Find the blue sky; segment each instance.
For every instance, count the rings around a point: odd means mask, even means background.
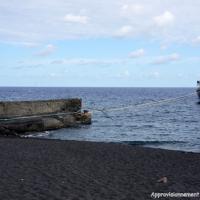
[[[109,1],[70,0],[66,1],[62,0],[33,0],[21,1],[13,0],[12,2],[0,1],[0,51],[1,59],[0,86],[66,86],[129,87],[191,87],[195,86],[196,80],[200,78],[200,2],[196,0],[191,1],[185,0],[162,0],[107,0]]]

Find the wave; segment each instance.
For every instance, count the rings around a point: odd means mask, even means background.
[[[157,145],[170,144],[185,143],[187,142],[181,141],[163,141],[156,140],[152,141],[122,141],[121,143],[129,145]]]
[[[49,131],[45,131],[43,132],[37,132],[36,134],[36,132],[24,135],[21,135],[22,138],[32,138],[37,137],[35,138],[40,137],[45,137],[50,135],[52,133]]]

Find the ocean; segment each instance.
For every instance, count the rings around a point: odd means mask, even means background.
[[[69,88],[65,87],[55,88],[40,87],[36,88],[28,87],[0,87],[0,101],[53,99],[74,98],[82,98],[83,104],[83,108],[92,111],[92,117],[93,121],[91,125],[86,125],[76,128],[69,128],[38,133],[28,135],[28,137],[32,137],[52,139],[89,141],[106,142],[118,142],[133,145],[139,145],[156,148],[196,152],[200,152],[200,105],[196,94],[173,101],[163,101],[160,105],[157,101],[169,99],[187,95],[195,92],[195,88],[80,88]],[[97,112],[96,109],[104,110],[104,112]],[[132,105],[125,109],[121,108]],[[115,108],[120,108],[119,110],[115,110]]]

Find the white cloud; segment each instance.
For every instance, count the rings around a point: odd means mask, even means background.
[[[160,47],[161,50],[165,50],[169,47],[165,44],[162,44]]]
[[[157,57],[153,62],[153,64],[166,64],[171,62],[176,61],[180,59],[180,55],[176,53],[174,53],[169,55]]]
[[[65,22],[70,23],[74,23],[87,24],[89,19],[87,16],[75,15],[71,14],[67,14],[66,16],[65,14],[64,20]]]
[[[123,71],[116,75],[117,78],[129,78],[131,75],[129,71],[129,69],[128,71],[127,69]]]
[[[48,75],[52,78],[59,78],[63,76],[63,73],[55,73],[53,72]]]
[[[156,71],[154,72],[153,73],[152,71],[151,76],[155,78],[159,78],[160,77],[160,73]]]
[[[134,0],[130,1],[118,0],[99,1],[99,0],[85,0],[78,0],[74,1],[70,0],[66,1],[62,0],[35,0],[23,1],[23,4],[19,4],[19,0],[14,0],[10,1],[1,1],[0,12],[0,22],[1,26],[0,31],[0,41],[15,42],[45,43],[52,40],[62,40],[74,38],[88,38],[111,37],[115,36],[144,38],[152,40],[187,42],[191,44],[195,37],[200,35],[200,14],[199,16],[200,1],[195,0],[191,2],[187,0],[166,0],[161,4],[159,0],[142,0],[138,1]],[[86,23],[88,25],[83,27]]]
[[[48,44],[45,48],[37,53],[35,54],[38,56],[47,56],[53,53],[55,50],[56,49],[54,45],[50,44]]]
[[[184,74],[183,73],[179,73],[176,75],[180,78],[183,78],[184,76]]]
[[[196,44],[200,44],[200,36],[197,36],[194,40],[193,38],[193,43]]]
[[[56,64],[61,65],[59,64],[64,64],[65,62],[65,61],[61,59],[59,60],[55,60],[51,61],[50,65],[51,64]]]
[[[0,41],[0,43],[2,43],[15,46],[21,46],[29,48],[35,48],[41,45],[39,43],[27,42],[14,42],[4,41]]]
[[[147,75],[148,78],[153,79],[158,79],[160,77],[160,73],[158,71],[155,71],[151,72],[148,74]]]
[[[144,10],[144,6],[140,4],[124,4],[121,9],[122,15],[124,16],[128,16],[128,17],[132,15],[132,16],[134,15],[138,15],[143,14]]]
[[[124,37],[131,36],[133,33],[133,27],[129,25],[124,25],[126,26],[123,26],[116,32],[115,36],[120,37]]]
[[[131,58],[136,58],[141,57],[145,55],[145,50],[141,48],[141,49],[136,50],[130,53],[129,56]]]
[[[25,47],[30,48],[35,48],[39,46],[40,44],[39,43],[26,42],[22,43],[17,43]]]
[[[129,77],[130,76],[130,72],[127,70],[126,70],[123,72],[124,76]]]
[[[84,58],[76,58],[72,59],[63,59],[50,61],[52,62],[50,64],[72,65],[87,65],[104,66],[108,66],[112,65],[125,64],[127,61],[124,59],[100,59]]]
[[[164,13],[160,15],[153,18],[155,23],[159,26],[165,26],[169,25],[173,23],[175,19],[175,16],[169,11],[165,11]]]
[[[47,59],[37,61],[37,59],[33,61],[27,60],[22,60],[18,61],[17,66],[13,67],[16,69],[20,69],[39,68],[49,67],[48,68],[54,67],[53,68],[57,69],[57,67],[65,68],[66,69],[65,67],[73,68],[78,66],[82,67],[86,66],[86,67],[90,66],[91,67],[108,67],[113,66],[115,67],[120,66],[124,66],[129,63],[127,59],[102,59],[84,58],[73,58],[69,59],[63,58],[64,59],[50,60],[45,60]],[[128,72],[124,73],[128,76]]]

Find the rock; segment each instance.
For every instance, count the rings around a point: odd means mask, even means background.
[[[168,181],[167,177],[163,177],[161,178],[156,182],[161,183],[167,183]]]
[[[62,121],[52,117],[53,118],[47,117],[42,119],[44,128],[44,130],[49,130],[62,128],[64,127],[64,123]]]

